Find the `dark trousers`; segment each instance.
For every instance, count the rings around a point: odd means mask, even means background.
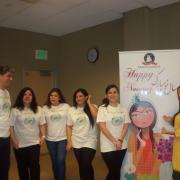
[[[180,180],[180,172],[173,170],[173,175],[172,176],[173,180]]]
[[[78,163],[79,169],[80,179],[83,180],[94,180],[94,171],[92,166],[92,162],[96,152],[96,150],[89,148],[83,147],[85,148],[82,148],[78,149],[74,148],[74,153]]]
[[[105,162],[107,166],[109,171],[107,176],[106,179],[107,180],[120,180],[120,173],[122,164],[126,151],[126,149],[124,150],[113,151],[109,152],[101,153],[104,161],[105,161]]]
[[[20,147],[17,151],[16,149],[14,150],[18,168],[19,178],[21,180],[40,180],[40,167],[39,163],[40,149],[40,145],[32,145],[32,146],[21,148]]]
[[[8,175],[10,163],[10,139],[8,138],[0,138],[0,180],[8,180]]]
[[[66,150],[67,140],[64,140],[60,141],[56,141],[58,142],[50,141],[46,141],[47,145],[50,155],[52,162],[53,171],[55,180],[64,180],[66,179],[65,174],[66,166],[65,162],[66,158]]]

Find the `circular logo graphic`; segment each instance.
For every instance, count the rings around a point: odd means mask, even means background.
[[[76,124],[79,125],[83,125],[87,123],[86,117],[80,117],[76,120]]]
[[[24,124],[29,125],[34,125],[35,123],[35,118],[31,117],[28,117],[24,119]]]
[[[9,103],[5,103],[4,105],[3,103],[2,110],[5,112],[9,112],[10,110],[10,104]]]
[[[112,120],[112,124],[115,126],[119,126],[124,123],[124,118],[122,117],[113,117]]]
[[[146,63],[154,62],[155,61],[155,57],[153,53],[147,53],[146,55],[145,53],[144,60]]]
[[[50,118],[50,120],[54,121],[58,121],[62,119],[62,116],[60,115],[51,115]]]

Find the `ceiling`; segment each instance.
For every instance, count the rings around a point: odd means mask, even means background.
[[[0,26],[30,31],[59,36],[80,30],[85,28],[90,27],[106,22],[111,21],[115,19],[121,18],[123,13],[133,9],[139,8],[145,6],[151,8],[155,8],[163,6],[177,2],[180,2],[180,0],[0,0]]]

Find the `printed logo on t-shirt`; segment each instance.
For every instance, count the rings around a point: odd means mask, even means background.
[[[2,108],[3,112],[9,112],[10,110],[10,103],[6,103],[2,105]]]
[[[29,125],[34,125],[35,123],[35,118],[33,117],[28,117],[24,119],[24,124]]]
[[[51,115],[50,118],[51,121],[58,121],[62,119],[62,117],[59,113],[59,115]]]
[[[87,123],[86,117],[84,116],[80,117],[78,117],[76,121],[76,124],[79,125],[83,125]]]
[[[112,120],[112,124],[115,126],[119,126],[123,124],[124,122],[124,117],[123,116],[119,116],[117,117],[113,117]]]

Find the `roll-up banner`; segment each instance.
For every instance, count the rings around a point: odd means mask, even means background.
[[[170,116],[171,118],[179,109],[179,103],[176,90],[180,83],[180,50],[155,50],[151,51],[133,51],[119,52],[120,99],[120,103],[128,109],[131,122],[128,134],[128,148],[122,169],[121,179],[126,180],[172,180],[172,158],[173,136],[161,133],[166,129],[174,131],[172,125],[166,121],[164,117]]]

